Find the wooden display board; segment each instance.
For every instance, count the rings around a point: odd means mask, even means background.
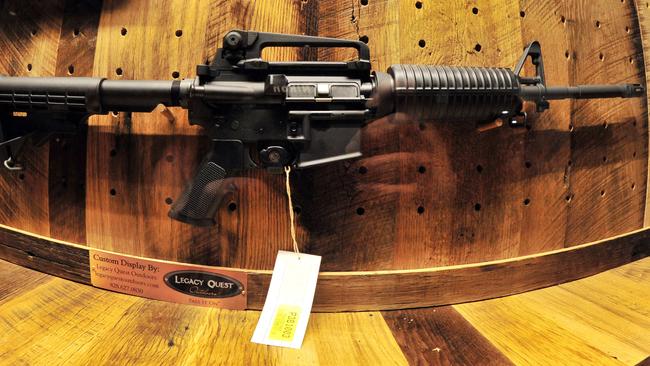
[[[303,251],[323,256],[322,271],[413,270],[502,260],[551,251],[630,232],[644,227],[648,173],[648,134],[647,99],[552,101],[550,110],[540,115],[531,111],[531,129],[514,130],[506,128],[480,132],[469,124],[391,123],[384,118],[363,128],[363,158],[300,171],[293,180],[298,216],[299,242]],[[473,0],[461,1],[337,0],[333,1],[245,0],[24,1],[10,0],[0,3],[0,75],[95,76],[113,79],[166,79],[194,77],[196,64],[211,60],[226,31],[234,28],[365,40],[370,45],[373,68],[382,72],[393,63],[409,63],[512,67],[529,41],[538,40],[542,45],[548,85],[645,82],[644,49],[647,45],[648,3],[644,1],[574,0]],[[253,170],[237,180],[240,188],[218,212],[219,229],[191,227],[167,218],[170,200],[179,195],[208,146],[198,127],[189,126],[185,111],[172,108],[173,120],[159,111],[149,114],[118,114],[91,118],[86,136],[58,139],[28,150],[24,173],[0,172],[0,223],[36,234],[101,249],[150,258],[253,270],[271,270],[277,251],[291,247],[283,177]],[[275,59],[304,59],[301,50],[271,51],[268,56]],[[317,60],[337,60],[350,56],[339,51],[319,50]]]

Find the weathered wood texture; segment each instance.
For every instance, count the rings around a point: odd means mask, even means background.
[[[313,306],[315,312],[399,309],[451,304],[481,300],[524,292],[573,280],[594,274],[650,255],[650,229],[644,229],[627,235],[557,251],[497,261],[476,264],[429,268],[414,270],[328,272],[321,272]],[[21,265],[65,278],[89,284],[90,280],[88,254],[86,247],[53,240],[0,226],[0,257]],[[247,309],[261,309],[264,303],[271,277],[271,271],[248,270]]]
[[[525,365],[539,364],[590,365],[635,365],[647,358],[650,353],[650,299],[647,295],[650,291],[650,260],[646,259],[586,279],[511,297],[454,306],[473,326],[516,364]]]
[[[593,277],[560,286],[500,299],[457,306],[403,311],[330,314],[312,314],[302,349],[296,350],[258,345],[249,341],[259,315],[256,311],[232,311],[182,305],[131,297],[69,282],[0,261],[0,351],[0,365],[28,364],[33,365],[118,364],[201,365],[393,365],[523,365],[646,365],[650,351],[650,304],[643,295],[649,291],[650,258]]]
[[[455,310],[449,306],[444,307],[416,309],[397,311],[387,311],[382,314],[402,350],[412,365],[513,365],[510,361],[473,327]]]
[[[303,250],[323,256],[323,271],[409,269],[481,262],[543,252],[625,233],[642,227],[646,205],[648,150],[647,102],[623,99],[602,101],[554,101],[545,114],[530,113],[532,129],[513,130],[505,128],[478,133],[470,124],[395,123],[386,118],[364,127],[362,159],[306,170],[294,175],[300,240]],[[642,36],[646,30],[646,2],[597,0],[402,1],[394,0],[343,1],[105,0],[100,8],[97,1],[46,1],[19,7],[17,1],[3,1],[0,28],[0,74],[92,75],[117,79],[168,79],[193,77],[195,64],[211,59],[225,32],[232,28],[317,35],[368,40],[374,68],[383,72],[392,63],[413,63],[512,67],[525,44],[535,39],[542,42],[548,84],[645,82]],[[248,172],[236,180],[239,188],[218,212],[219,229],[190,227],[167,218],[170,200],[178,196],[208,146],[199,129],[188,125],[184,110],[172,110],[176,120],[171,122],[158,110],[151,114],[137,113],[91,118],[87,139],[64,139],[27,153],[27,170],[21,176],[0,172],[0,223],[93,247],[155,258],[251,269],[271,269],[277,250],[291,248],[283,178],[262,171]],[[267,56],[276,59],[314,59],[297,49],[273,50]],[[337,50],[318,50],[318,60],[347,59],[351,54]]]

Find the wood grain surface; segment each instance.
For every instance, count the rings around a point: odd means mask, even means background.
[[[644,360],[650,352],[650,300],[647,295],[650,291],[650,284],[647,280],[648,271],[642,269],[647,259],[635,264],[611,270],[587,279],[515,296],[475,303],[453,306],[465,318],[516,364],[536,364],[535,360],[544,360],[549,364],[591,364],[634,365]],[[525,334],[544,334],[533,341],[525,341]],[[558,342],[564,345],[558,348]]]
[[[412,365],[509,365],[513,364],[455,310],[449,306],[443,307],[381,312],[398,343]]]
[[[313,310],[326,312],[399,309],[450,304],[487,299],[514,294],[582,278],[650,255],[650,229],[644,229],[623,236],[549,252],[503,260],[464,265],[408,270],[330,272],[320,272]],[[90,280],[89,255],[87,247],[34,235],[0,225],[0,257],[21,265],[65,278],[89,284]],[[248,280],[247,309],[261,309],[270,283],[271,271],[247,270]],[[223,268],[229,270],[244,270],[233,268]]]
[[[312,314],[302,348],[295,350],[258,345],[249,341],[260,313],[255,311],[232,311],[182,305],[131,297],[70,282],[0,261],[0,365],[81,365],[91,363],[97,365],[131,364],[182,365],[207,364],[216,365],[509,365],[561,364],[566,365],[642,365],[650,353],[650,304],[643,295],[649,291],[650,259],[645,259],[586,279],[555,287],[499,299],[456,306],[400,311],[327,314]]]
[[[615,100],[599,101],[552,101],[550,110],[540,115],[528,107],[532,129],[513,130],[505,128],[479,132],[470,124],[395,123],[388,118],[369,124],[363,131],[362,159],[305,170],[293,175],[301,249],[322,256],[324,271],[361,271],[426,268],[504,259],[553,250],[622,234],[643,227],[645,213],[648,157],[647,100]],[[293,1],[211,0],[108,0],[20,2],[3,1],[0,11],[0,75],[91,75],[115,79],[152,79],[193,78],[196,64],[211,60],[225,32],[231,28],[360,39],[370,44],[373,69],[383,71],[393,63],[411,63],[513,67],[526,43],[536,39],[542,43],[548,85],[645,82],[644,48],[647,44],[647,1],[469,0],[447,2],[382,0]],[[185,111],[171,108],[172,122],[158,108],[152,113],[119,114],[91,118],[87,133],[29,149],[25,156],[27,170],[19,174],[0,171],[0,223],[54,238],[134,255],[194,263],[263,270],[272,268],[277,250],[290,248],[289,225],[282,177],[261,171],[247,172],[235,179],[239,188],[218,212],[219,228],[194,228],[167,218],[168,206],[188,182],[208,145],[198,128],[188,125]],[[264,57],[294,60],[333,60],[351,58],[351,53],[338,50],[271,49]]]

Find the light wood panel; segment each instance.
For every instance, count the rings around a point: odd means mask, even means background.
[[[233,311],[186,306],[137,298],[96,289],[59,279],[54,279],[45,285],[31,289],[23,289],[22,293],[14,295],[0,307],[0,364],[123,364],[127,363],[172,365],[217,364],[240,365],[263,364],[267,365],[308,364],[330,365],[351,364],[379,364],[408,365],[380,313],[312,314],[308,328],[308,332],[301,350],[286,349],[255,344],[249,342],[260,312]],[[1,266],[0,275],[4,279],[6,264]]]
[[[635,365],[650,355],[650,303],[647,296],[650,291],[650,284],[639,276],[632,280],[627,275],[635,272],[647,277],[649,260],[645,259],[632,265],[613,270],[582,280],[542,290],[505,298],[453,306],[498,348],[517,364],[534,364],[536,360],[542,359],[549,363],[576,364],[620,364]],[[533,342],[523,341],[534,338],[534,334],[544,334]]]
[[[249,343],[259,313],[254,311],[229,311],[169,303],[126,296],[66,281],[0,261],[0,365],[31,364],[35,365],[104,364],[152,364],[175,365],[212,364],[256,364],[273,365],[296,364],[329,365],[334,364],[357,365],[443,365],[509,364],[526,365],[554,364],[571,365],[647,365],[650,343],[650,304],[643,295],[649,291],[650,259],[644,259],[587,279],[511,297],[457,306],[398,311],[330,314],[312,314],[302,350],[291,350]]]

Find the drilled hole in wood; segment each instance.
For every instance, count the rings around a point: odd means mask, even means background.
[[[363,6],[367,6],[368,4],[368,0],[360,0],[360,4]]]
[[[531,200],[529,198],[525,198],[523,202],[524,205],[527,206],[530,204]]]
[[[526,14],[525,11],[521,10],[520,13],[520,17],[523,18],[524,18]]]
[[[21,173],[18,175],[18,177],[20,180],[24,180],[25,178],[25,174]]]
[[[532,167],[532,163],[529,161],[525,161],[525,166],[526,168],[530,168]]]
[[[174,156],[172,155],[166,155],[165,160],[170,163],[174,161]]]
[[[607,162],[607,156],[603,156],[602,160],[603,162]]]
[[[80,29],[78,28],[74,28],[73,31],[73,37],[78,37],[80,34]]]
[[[110,112],[111,116],[116,118],[119,117],[119,112],[112,111]]]
[[[629,57],[628,61],[629,61],[630,64],[633,64],[634,62],[634,58],[633,57]]]
[[[167,205],[171,205],[173,203],[173,199],[171,197],[167,197],[166,199],[165,197],[165,202]]]
[[[296,205],[293,209],[295,214],[298,215],[300,215],[302,213],[302,209],[301,206]]]
[[[567,203],[571,202],[572,198],[572,196],[573,195],[569,194],[565,196],[565,200]]]
[[[360,166],[358,170],[359,174],[366,174],[368,170],[367,167],[363,166]]]
[[[419,206],[417,209],[417,213],[419,214],[423,214],[425,210],[426,209],[422,206]]]
[[[172,74],[171,74],[174,79],[178,79],[180,77],[180,73],[177,71],[173,71]]]
[[[625,27],[625,32],[629,34],[630,32],[630,27],[628,26]]]
[[[37,30],[35,29],[33,29],[30,33],[31,36],[35,36],[37,34]]]
[[[363,215],[365,213],[365,209],[362,207],[360,207],[356,209],[357,216],[358,215]]]
[[[180,29],[179,29],[175,31],[175,36],[180,38],[183,34],[183,31]]]
[[[418,167],[418,171],[420,174],[424,174],[426,171],[426,167],[424,166],[420,166]]]
[[[574,128],[573,124],[569,124],[569,131],[573,131],[574,129]]]
[[[359,37],[359,40],[364,43],[368,45],[369,39],[367,35],[362,35],[364,36]]]
[[[33,67],[34,66],[30,63],[28,64],[27,65],[27,69],[28,71],[32,71]]]
[[[478,43],[474,46],[474,50],[477,52],[481,52],[482,46]]]
[[[477,14],[479,13],[479,9],[477,7],[473,7],[472,9],[472,13],[476,15]]]
[[[632,183],[631,185],[631,189],[634,190],[635,188],[635,183]]]
[[[568,61],[570,58],[570,54],[568,50],[566,50],[564,56],[565,54],[565,57]]]
[[[123,69],[119,67],[117,68],[116,68],[115,72],[117,76],[122,76],[123,74]]]
[[[636,152],[637,151],[633,152],[632,156],[634,157],[632,158],[635,158],[637,154]]]
[[[566,18],[565,16],[562,16],[561,15],[560,20],[562,24],[566,24]]]
[[[572,160],[568,160],[567,165],[567,166],[571,167],[569,166],[572,166]]]
[[[68,74],[71,75],[73,75],[75,70],[74,65],[69,65],[67,71],[68,69]]]
[[[111,188],[109,192],[111,196],[115,196],[116,194],[116,190],[113,188]]]
[[[122,27],[120,31],[120,33],[122,36],[126,36],[128,31],[127,30],[125,27]]]
[[[418,130],[424,131],[426,129],[426,125],[423,123],[419,123],[418,128],[420,129]]]
[[[425,40],[421,39],[418,43],[419,47],[423,48],[427,45],[426,44]]]
[[[482,164],[481,166],[480,164],[476,166],[476,169],[478,173],[481,173],[483,170]]]
[[[237,204],[234,202],[230,202],[228,205],[228,210],[232,212],[236,210],[237,208]]]
[[[604,61],[605,57],[603,53],[600,53],[599,55],[599,59],[601,62]]]
[[[595,23],[596,28],[601,28],[601,24],[599,20],[596,20]]]
[[[111,149],[109,153],[110,156],[113,157],[117,155],[117,150],[115,149]]]
[[[605,195],[605,190],[601,190],[600,193],[600,195],[601,197]]]
[[[476,211],[480,211],[481,209],[481,205],[480,203],[476,203],[474,206],[474,210]]]
[[[608,127],[608,122],[606,121],[603,122],[603,126],[606,130]]]

